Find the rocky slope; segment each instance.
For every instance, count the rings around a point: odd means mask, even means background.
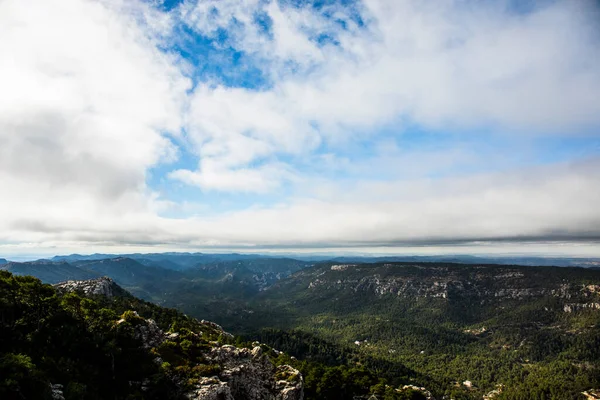
[[[252,350],[244,348],[240,349],[230,345],[225,345],[220,347],[214,347],[210,353],[210,359],[222,366],[221,372],[215,376],[203,378],[188,395],[188,399],[201,400],[225,400],[248,399],[283,400],[298,400],[303,399],[303,385],[301,373],[287,364],[276,367],[270,362],[260,346],[256,346]]]
[[[208,341],[209,345],[203,344],[202,368],[209,366],[212,373],[195,380],[192,386],[176,373],[172,374],[172,378],[180,388],[183,398],[199,400],[303,400],[303,379],[299,371],[288,365],[275,366],[257,342],[253,348],[239,348],[230,344],[224,344],[221,339]],[[231,341],[234,337],[216,324],[205,320],[200,321],[196,332],[187,332],[187,338],[183,338],[181,333],[176,331],[164,332],[153,319],[140,317],[136,311],[128,311],[123,314],[122,318],[115,322],[116,327],[128,325],[133,329],[133,337],[141,343],[143,349],[155,354],[154,362],[161,366],[165,361],[160,354],[162,349],[178,346],[190,346],[186,341],[191,337],[199,339],[222,338],[226,341]],[[74,292],[87,296],[104,296],[108,298],[116,296],[131,296],[108,277],[82,281],[70,281],[53,285],[60,292]],[[144,389],[144,380],[130,383]]]
[[[85,296],[100,295],[109,298],[119,295],[120,296],[130,296],[126,291],[119,286],[109,277],[102,277],[88,280],[74,280],[57,283],[53,286],[60,292],[78,292]]]

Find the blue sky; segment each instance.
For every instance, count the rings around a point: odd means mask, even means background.
[[[146,0],[66,0],[59,2],[6,0],[0,4],[0,51],[7,56],[0,63],[0,178],[6,193],[0,198],[0,254],[150,250],[279,249],[340,249],[380,252],[539,253],[600,256],[600,40],[599,7],[595,1],[388,1]]]

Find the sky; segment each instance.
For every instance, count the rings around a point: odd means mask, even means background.
[[[215,251],[314,252],[526,254],[600,257],[600,2],[589,0],[436,0],[279,0],[0,0],[0,255],[151,251]]]

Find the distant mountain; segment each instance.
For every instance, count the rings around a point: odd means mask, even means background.
[[[137,293],[135,288],[142,289],[149,291],[160,290],[160,286],[166,282],[174,282],[184,277],[178,272],[155,266],[147,266],[125,257],[118,257],[110,259],[86,260],[73,261],[69,263],[65,261],[40,260],[20,263],[12,262],[0,266],[0,269],[6,270],[17,275],[32,275],[47,283],[56,283],[71,280],[83,280],[107,276],[119,284]]]
[[[510,257],[484,257],[468,255],[441,255],[439,256],[379,256],[375,257],[369,256],[350,256],[332,257],[326,260],[342,263],[370,263],[393,262],[446,262],[468,264],[491,264],[512,265],[535,266],[587,267],[600,266],[600,259],[595,258],[541,257],[528,257],[524,256]]]
[[[338,256],[332,255],[315,255],[293,254],[280,255],[225,253],[220,254],[172,252],[152,253],[144,254],[138,253],[117,255],[113,254],[101,254],[81,255],[77,254],[57,256],[53,257],[51,261],[64,261],[68,262],[101,260],[122,257],[133,259],[145,265],[150,265],[168,269],[182,271],[203,264],[211,264],[230,261],[243,261],[261,259],[290,259],[310,263],[328,261],[355,263],[400,262],[451,262],[467,264],[492,264],[538,266],[572,266],[589,267],[600,266],[600,258],[547,257],[536,257],[522,256],[510,257],[500,256],[496,257],[488,256],[456,255],[421,256],[379,256],[357,255]]]
[[[209,263],[201,263],[194,267],[186,270],[185,275],[192,279],[202,278],[205,279],[222,279],[228,277],[234,277],[241,281],[245,281],[247,285],[256,287],[259,290],[263,290],[281,279],[288,277],[295,272],[307,267],[310,263],[305,262],[289,258],[257,258],[253,259],[222,261],[217,261]]]
[[[182,271],[186,269],[185,267],[179,264],[168,259],[161,259],[155,260],[147,258],[131,258],[139,263],[146,266],[151,266],[163,268],[176,271]]]
[[[1,265],[0,269],[8,271],[16,275],[32,275],[47,283],[56,283],[68,280],[81,280],[97,278],[102,275],[98,273],[80,268],[65,262],[55,262],[48,260],[40,260],[36,261],[19,263],[15,262],[11,262]]]
[[[482,264],[470,265],[451,263],[404,263],[342,264],[327,262],[300,271],[290,277],[275,284],[261,296],[268,298],[285,298],[287,302],[297,298],[305,306],[326,307],[329,302],[357,303],[356,307],[369,307],[369,301],[378,302],[384,297],[389,301],[398,301],[428,299],[430,305],[439,299],[446,305],[465,308],[459,316],[463,319],[478,310],[492,310],[496,316],[502,302],[527,301],[551,296],[562,313],[562,305],[579,301],[592,304],[591,309],[600,301],[600,271],[591,268],[555,267],[527,267],[512,265]],[[516,309],[509,309],[510,313],[514,313]]]
[[[135,260],[145,265],[150,265],[173,270],[183,270],[194,267],[201,264],[206,264],[224,261],[230,261],[245,260],[263,258],[267,259],[272,257],[263,255],[230,253],[221,254],[187,253],[168,252],[164,253],[152,253],[144,254],[138,253],[117,255],[113,254],[102,254],[82,255],[76,254],[55,256],[50,260],[55,261],[77,262],[82,261],[97,261],[106,259],[123,258],[127,258]]]
[[[205,300],[227,296],[236,296],[242,298],[251,296],[310,264],[292,259],[254,258],[233,254],[216,256],[228,259],[214,261],[213,255],[207,256],[200,254],[147,254],[137,259],[126,257],[100,258],[107,255],[94,254],[89,256],[73,255],[53,258],[60,261],[42,260],[24,263],[10,263],[0,267],[21,275],[33,275],[48,283],[54,283],[70,280],[81,280],[105,276],[109,277],[138,297],[164,304],[175,306],[188,301],[192,303],[201,298]],[[201,260],[192,266],[188,264]]]
[[[51,261],[59,262],[62,261],[72,263],[70,262],[83,261],[89,261],[106,259],[115,258],[119,257],[119,255],[113,254],[100,254],[97,253],[89,255],[84,255],[76,254],[55,256],[51,258]]]
[[[91,271],[101,276],[107,276],[113,279],[115,282],[124,287],[136,296],[148,300],[152,300],[156,301],[158,296],[170,290],[170,288],[178,283],[184,277],[180,272],[152,265],[144,265],[130,258],[124,257],[117,257],[117,258],[86,261],[88,260],[74,262],[73,264],[82,269]]]
[[[67,262],[63,261],[40,260],[20,263],[10,262],[0,266],[0,269],[6,270],[16,275],[31,275],[37,277],[45,283],[57,283],[72,280],[84,280],[108,276],[120,285],[125,287],[135,295],[149,300],[155,299],[156,295],[165,292],[167,288],[179,281],[184,276],[179,272],[155,266],[147,266],[128,258],[119,257],[110,259],[83,260]],[[71,257],[72,261],[77,257]]]
[[[119,257],[115,258],[92,261],[80,261],[72,263],[80,268],[98,273],[102,276],[106,276],[110,277],[122,286],[138,286],[150,283],[154,284],[162,282],[165,280],[176,280],[182,277],[180,273],[160,267],[144,265],[130,258],[124,257]]]
[[[8,262],[9,261],[3,258],[0,258],[0,265],[7,264]]]

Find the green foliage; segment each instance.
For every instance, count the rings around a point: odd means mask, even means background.
[[[503,389],[496,399],[573,399],[589,388],[600,388],[600,311],[588,309],[567,313],[562,310],[566,303],[600,302],[598,293],[582,294],[583,285],[600,284],[600,271],[570,268],[495,266],[469,266],[444,263],[428,264],[394,263],[363,265],[333,271],[327,263],[303,270],[262,292],[253,283],[255,271],[222,264],[185,273],[185,279],[158,285],[149,280],[140,291],[156,301],[178,307],[191,315],[216,321],[241,336],[231,340],[216,328],[179,313],[123,294],[110,299],[100,296],[89,298],[73,293],[59,295],[32,277],[15,277],[0,271],[0,337],[10,339],[0,342],[0,398],[48,398],[50,383],[65,383],[66,399],[179,398],[174,381],[194,385],[201,377],[214,375],[220,368],[205,357],[211,341],[249,345],[254,339],[285,352],[279,354],[266,345],[263,349],[277,365],[289,364],[303,372],[306,400],[366,398],[372,395],[379,399],[423,399],[423,392],[403,386],[427,387],[437,398],[478,399],[501,384]],[[134,329],[150,317],[166,332],[176,333],[158,347],[142,352]],[[377,293],[366,278],[376,276],[378,282],[412,280],[416,291],[402,297],[393,291]],[[449,276],[446,297],[426,296],[418,292],[419,284],[430,285]],[[494,293],[519,289],[544,290],[545,295],[497,298]],[[232,279],[212,279],[221,273],[220,267],[232,272]],[[575,291],[567,299],[556,295],[566,287]],[[142,377],[151,377],[147,387],[141,390]],[[325,283],[317,288],[310,287],[316,278]],[[296,379],[282,372],[278,379]],[[467,379],[474,384],[470,387],[462,383]]]
[[[220,367],[207,361],[204,355],[211,346],[209,341],[216,340],[222,334],[220,330],[170,309],[165,309],[129,296],[85,298],[76,293],[59,294],[49,285],[42,284],[38,279],[26,276],[14,276],[4,270],[0,273],[0,399],[51,399],[51,384],[62,384],[65,399],[178,399],[182,397],[182,381],[192,385],[199,377],[217,373]],[[162,329],[174,328],[171,340],[166,341],[157,348],[145,349],[135,329],[147,323],[145,318],[154,318]]]
[[[0,398],[6,399],[17,398],[32,398],[35,396],[41,396],[38,398],[48,398],[49,394],[49,388],[45,384],[43,377],[32,362],[31,358],[22,354],[7,353],[0,357],[0,377],[3,377],[0,381]]]
[[[600,283],[600,272],[576,268],[489,266],[470,266],[438,263],[421,265],[389,264],[360,265],[343,270],[331,270],[329,264],[301,271],[288,280],[284,280],[242,307],[256,311],[249,320],[222,318],[220,322],[227,327],[237,327],[237,333],[244,333],[247,340],[259,340],[309,363],[298,366],[305,375],[307,398],[332,398],[348,385],[340,371],[328,369],[365,367],[374,379],[384,379],[374,390],[378,398],[420,395],[396,389],[405,384],[427,387],[437,398],[479,399],[502,383],[503,389],[497,399],[568,399],[577,398],[583,390],[600,387],[600,311],[591,309],[568,313],[562,311],[565,303],[600,302],[598,294],[582,292],[584,285]],[[356,285],[344,282],[362,282],[373,275],[381,282],[406,279],[429,286],[447,276],[463,284],[448,288],[448,298],[411,295],[379,294],[365,286],[355,291]],[[548,295],[498,298],[493,294],[503,290],[513,291],[521,288],[528,290],[542,289]],[[556,296],[565,286],[573,292],[566,299]],[[318,280],[324,284],[311,290],[311,282]],[[461,383],[467,380],[474,383],[470,388]]]

